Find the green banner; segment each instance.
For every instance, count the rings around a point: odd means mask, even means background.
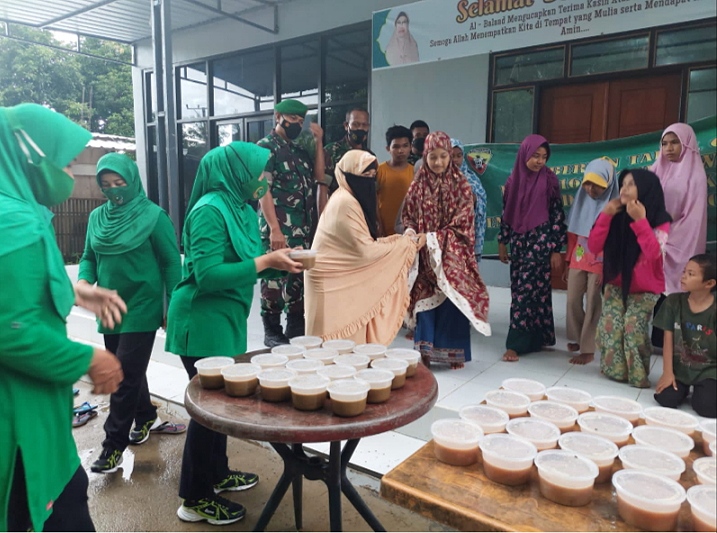
[[[621,139],[591,143],[552,145],[549,166],[559,178],[566,214],[570,211],[574,196],[580,186],[586,165],[595,158],[608,158],[616,167],[617,174],[621,169],[646,167],[651,166],[659,153],[660,131]],[[504,185],[512,170],[519,146],[518,144],[474,144],[465,146],[466,158],[481,179],[487,194],[488,201],[484,256],[497,255],[498,247],[496,240],[500,226]],[[717,117],[710,117],[691,124],[696,134],[707,176],[708,188],[708,249],[715,249],[717,218],[715,204],[715,182],[717,146]]]

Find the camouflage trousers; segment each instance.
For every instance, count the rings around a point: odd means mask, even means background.
[[[303,273],[297,274],[289,274],[285,277],[269,280],[261,280],[261,315],[272,314],[280,315],[285,309],[288,314],[304,314],[304,282]]]

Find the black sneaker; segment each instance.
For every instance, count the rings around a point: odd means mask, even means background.
[[[129,438],[129,443],[134,445],[138,445],[146,442],[149,438],[151,429],[161,424],[161,421],[157,418],[150,420],[141,425],[137,425],[130,431]]]
[[[104,448],[100,456],[91,466],[91,471],[98,473],[112,473],[118,470],[119,467],[122,463],[122,456],[123,452],[120,450],[112,448]]]
[[[177,515],[180,520],[187,522],[195,522],[206,521],[212,525],[227,525],[239,521],[245,516],[246,512],[245,507],[239,504],[220,497],[215,497],[194,501],[184,500],[183,504],[177,509]]]
[[[249,489],[255,486],[259,480],[258,475],[252,473],[236,471],[230,471],[229,475],[219,483],[214,485],[214,491],[216,495],[224,491],[241,491]]]

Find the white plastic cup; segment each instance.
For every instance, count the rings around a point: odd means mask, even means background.
[[[701,422],[700,427],[703,443],[703,450],[706,455],[710,456],[710,455],[714,456],[714,452],[711,448],[711,444],[717,440],[717,419],[706,419]]]
[[[287,356],[273,353],[254,355],[250,360],[251,364],[259,365],[264,370],[272,368],[283,368],[288,363],[289,359]]]
[[[607,413],[624,418],[634,425],[638,423],[643,410],[642,405],[633,400],[617,396],[598,396],[593,398],[592,403],[595,411]]]
[[[713,485],[717,484],[717,458],[713,457],[704,457],[694,460],[692,467],[700,484]]]
[[[211,357],[203,358],[195,362],[195,367],[199,376],[201,386],[206,389],[221,389],[224,385],[224,381],[221,372],[222,368],[233,365],[235,362],[232,357],[217,356],[219,357]]]
[[[353,366],[357,371],[362,370],[368,368],[371,360],[368,356],[354,353],[344,354],[340,355],[334,359],[334,364]]]
[[[536,448],[539,451],[555,448],[561,431],[551,422],[534,418],[522,417],[510,420],[506,425],[506,430],[508,434],[530,441]]]
[[[286,368],[292,370],[298,375],[305,375],[316,374],[318,370],[325,366],[321,361],[314,359],[307,359],[303,358],[290,361],[286,364]]]
[[[288,401],[291,397],[291,393],[289,385],[289,380],[296,376],[295,372],[286,368],[273,368],[261,371],[258,376],[259,384],[261,388],[261,396],[264,401],[275,402],[279,402]]]
[[[530,480],[531,471],[534,459],[538,453],[536,447],[528,441],[514,436],[500,433],[487,435],[478,443],[482,452],[483,464],[485,475],[494,482],[512,486],[524,484]]]
[[[619,450],[615,443],[603,437],[587,433],[579,432],[569,432],[560,436],[558,440],[558,444],[561,449],[582,455],[595,463],[599,471],[595,483],[604,483],[609,481],[612,475],[612,469]]]
[[[315,336],[297,336],[290,339],[289,341],[291,345],[299,346],[303,347],[308,350],[308,349],[317,348],[321,347],[323,340],[321,337]]]
[[[336,351],[339,355],[352,353],[354,346],[355,348],[356,343],[349,339],[336,339],[334,340],[328,340],[323,342],[322,347],[328,349]]]
[[[531,403],[528,408],[528,413],[533,417],[553,423],[563,432],[574,428],[578,415],[578,411],[571,406],[561,403],[545,400],[547,401],[539,401]]]
[[[687,489],[687,499],[690,505],[693,522],[692,531],[703,532],[712,532],[716,530],[717,526],[717,490],[715,486],[701,485],[697,485]]]
[[[649,472],[629,469],[619,471],[613,474],[612,482],[617,494],[617,506],[620,517],[628,524],[649,531],[675,531],[681,506],[686,496],[685,489],[677,482],[664,476]]]
[[[368,403],[382,403],[386,401],[390,398],[392,383],[395,377],[393,372],[381,369],[372,368],[357,371],[355,378],[366,381],[370,384],[371,388],[368,394]]]
[[[599,472],[598,468],[593,461],[573,452],[564,450],[546,450],[538,453],[534,461],[539,473],[539,486],[541,494],[546,498],[556,503],[567,506],[576,507],[587,505],[592,501],[594,484]]]
[[[483,435],[481,428],[463,420],[455,419],[442,419],[434,422],[430,427],[434,442],[433,447],[435,456],[439,461],[456,466],[466,466],[476,463],[478,459],[478,444]]]
[[[518,378],[509,378],[504,380],[501,385],[503,389],[524,394],[529,397],[532,402],[538,401],[544,398],[546,391],[546,387],[538,381],[530,379]]]
[[[317,252],[316,250],[306,249],[299,250],[291,250],[288,255],[291,259],[296,261],[301,262],[305,270],[313,268],[316,262]]]
[[[339,355],[337,351],[330,349],[320,348],[307,349],[304,357],[307,359],[313,359],[321,361],[325,365],[329,365],[333,364],[335,359]]]
[[[393,372],[394,376],[391,387],[394,390],[402,388],[405,384],[407,375],[408,362],[402,359],[397,359],[381,358],[372,360],[371,365],[372,368],[387,370]]]
[[[323,408],[326,398],[327,387],[331,381],[327,378],[314,374],[307,374],[305,375],[299,375],[289,380],[288,384],[291,390],[292,403],[295,409],[305,411],[314,411]]]
[[[637,445],[628,445],[620,449],[618,456],[623,465],[624,469],[634,469],[654,473],[667,477],[676,481],[679,480],[686,467],[684,460],[672,453],[649,446]]]
[[[351,379],[356,375],[357,371],[353,366],[332,364],[330,365],[325,365],[321,368],[317,370],[317,374],[330,379],[330,381]]]
[[[388,348],[384,345],[376,343],[368,343],[366,344],[360,344],[355,346],[353,350],[354,353],[366,355],[372,360],[385,357]]]
[[[459,410],[459,417],[464,420],[479,426],[483,430],[484,434],[499,433],[503,432],[509,420],[509,415],[502,410],[484,405],[466,405]]]
[[[531,402],[529,397],[521,393],[505,390],[495,390],[487,392],[485,396],[485,401],[487,405],[505,411],[511,418],[523,416],[527,413],[528,407]]]
[[[673,453],[679,457],[684,458],[688,457],[691,451],[694,447],[694,441],[691,437],[680,431],[673,429],[656,426],[644,425],[635,427],[632,433],[632,436],[636,444],[650,446],[664,450]]]
[[[271,350],[271,353],[286,356],[289,360],[289,361],[304,358],[305,348],[301,346],[289,344],[287,344],[274,346]]]
[[[227,395],[235,397],[241,397],[253,395],[256,391],[258,383],[258,375],[262,370],[260,366],[249,363],[238,363],[221,368],[221,374],[224,381],[224,388]]]
[[[558,386],[547,388],[546,395],[548,400],[565,404],[570,406],[577,410],[579,414],[588,411],[592,401],[592,395],[589,393],[580,389]]]
[[[352,417],[357,416],[363,413],[366,407],[368,393],[370,389],[370,385],[367,381],[352,379],[341,379],[330,382],[327,388],[331,401],[332,411],[335,415],[345,417]],[[352,367],[347,367],[353,369]]]
[[[629,421],[622,417],[605,413],[588,411],[579,415],[577,421],[581,431],[597,435],[605,438],[613,442],[618,446],[622,446],[628,443],[633,427]]]
[[[699,427],[699,421],[694,415],[680,410],[663,407],[649,407],[644,409],[643,414],[646,424],[680,431],[688,435],[692,435]]]
[[[406,376],[408,378],[413,377],[417,372],[419,362],[421,356],[419,351],[411,349],[399,348],[393,348],[386,351],[386,358],[405,360],[408,364]]]

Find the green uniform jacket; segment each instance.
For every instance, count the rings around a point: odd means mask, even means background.
[[[41,532],[45,520],[50,516],[53,502],[60,494],[81,463],[71,431],[73,401],[72,386],[89,368],[93,352],[93,347],[67,340],[65,316],[60,316],[50,295],[48,265],[42,240],[3,256],[0,262],[0,418],[2,425],[0,432],[0,531],[7,531],[6,510],[18,449],[23,457],[30,514],[34,529]]]
[[[138,247],[125,253],[112,255],[97,253],[92,247],[88,232],[85,248],[79,267],[79,279],[117,291],[127,305],[128,311],[121,323],[111,329],[103,327],[98,319],[98,332],[106,334],[156,331],[161,325],[164,317],[164,295],[169,299],[181,276],[181,262],[172,223],[166,212],[162,211],[159,216],[155,227],[149,238]]]

